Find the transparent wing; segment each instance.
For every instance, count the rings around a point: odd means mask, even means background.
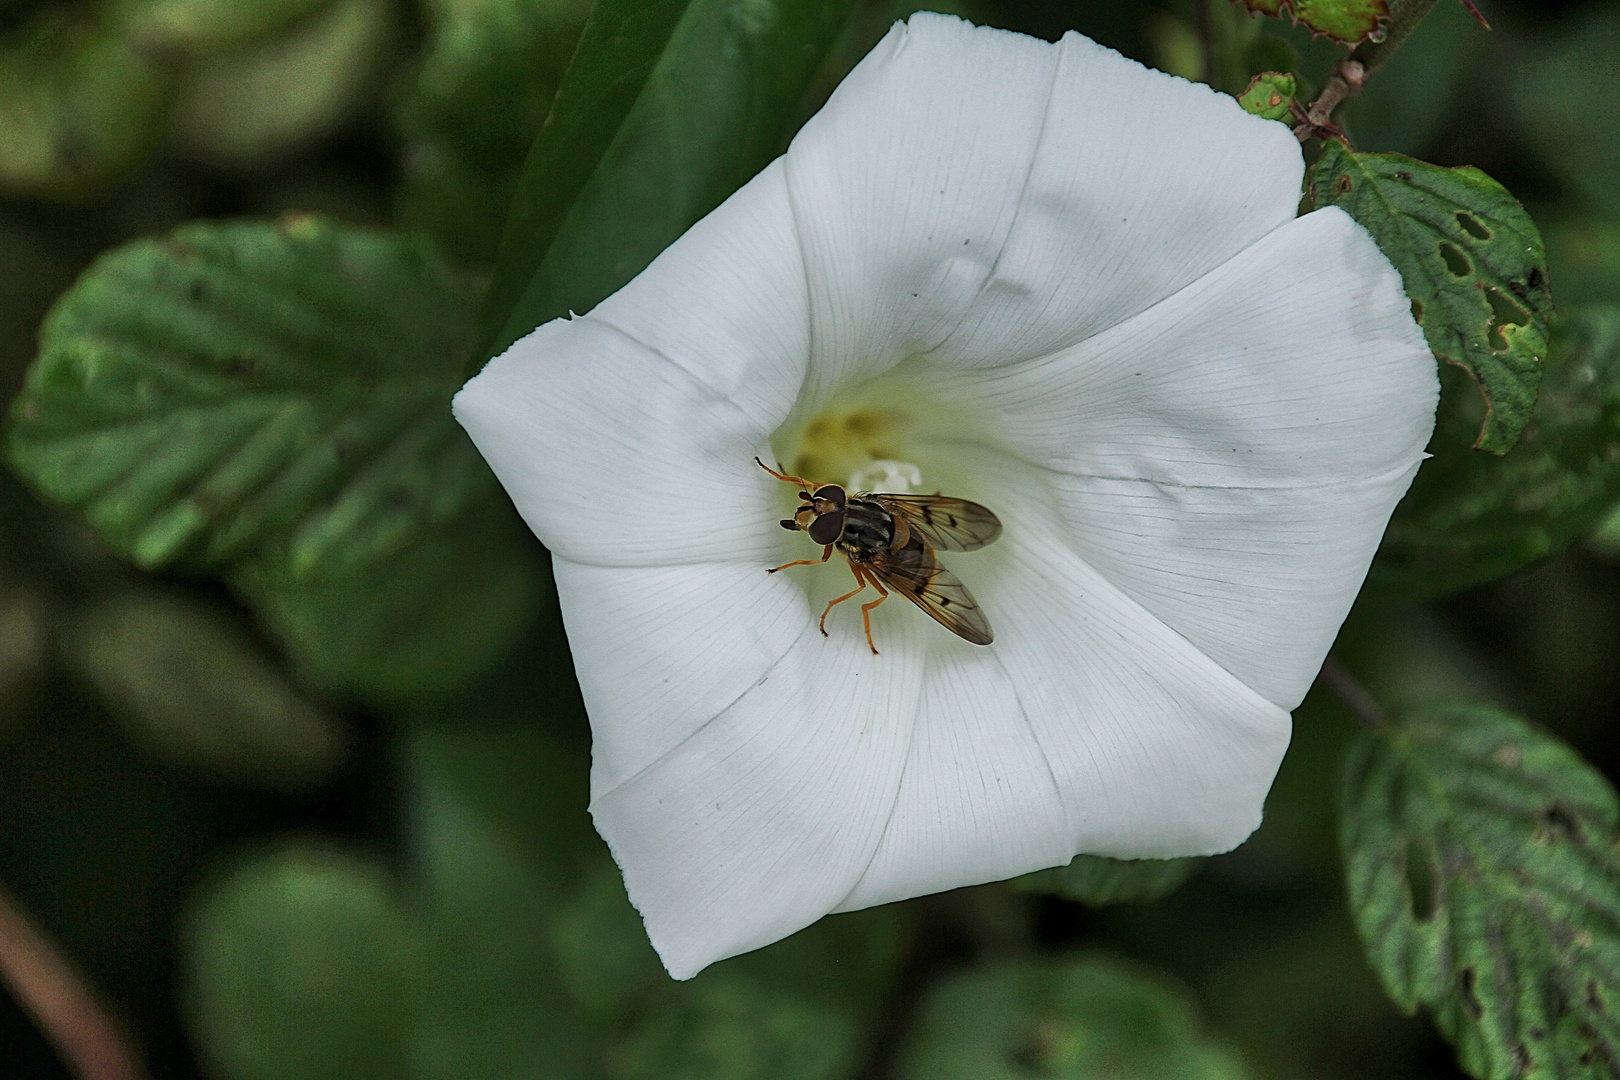
[[[952,632],[974,644],[987,645],[993,641],[993,635],[987,619],[974,597],[957,577],[939,564],[932,549],[915,535],[905,547],[895,552],[887,552],[862,565],[892,589],[912,602]]]
[[[935,549],[949,551],[969,551],[984,547],[998,538],[1002,530],[1001,523],[994,513],[982,505],[965,500],[937,495],[912,495],[876,493],[868,496],[895,516],[903,518],[913,533],[920,536]]]

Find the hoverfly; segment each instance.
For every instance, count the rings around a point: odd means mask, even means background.
[[[803,502],[793,517],[779,522],[784,529],[806,531],[814,542],[826,546],[822,558],[797,560],[768,570],[770,574],[790,567],[826,563],[836,548],[846,559],[859,587],[829,602],[818,624],[825,637],[825,621],[834,606],[873,586],[881,595],[861,607],[866,638],[874,656],[878,653],[871,635],[870,612],[889,597],[888,585],[955,634],[974,644],[989,645],[994,637],[986,617],[962,581],[939,564],[935,549],[970,552],[997,540],[1003,527],[995,514],[980,504],[936,494],[847,493],[844,487],[834,484],[821,485],[776,471],[756,458],[756,463],[779,480],[798,485]]]

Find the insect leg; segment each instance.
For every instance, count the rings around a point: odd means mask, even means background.
[[[834,549],[834,545],[830,544],[825,547],[823,556],[819,559],[810,559],[796,560],[780,566],[768,569],[766,573],[773,573],[786,568],[802,565],[818,565],[828,561]]]
[[[876,600],[862,605],[863,620],[867,639],[873,655],[878,655],[878,651],[873,642],[870,624],[870,611],[888,599],[889,594],[876,575],[869,572],[865,575],[872,585],[881,594]]]
[[[820,620],[819,627],[824,636],[828,636],[825,627],[825,621],[833,606],[851,598],[863,591],[867,586],[868,578],[864,576],[855,563],[851,562],[849,566],[859,585],[857,589],[836,598],[829,602]]]
[[[766,471],[779,480],[796,484],[808,490],[814,490],[817,485],[806,479],[782,473],[768,467],[757,456],[754,460]]]

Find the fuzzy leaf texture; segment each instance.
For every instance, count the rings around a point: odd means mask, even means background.
[[[1355,45],[1365,40],[1379,37],[1379,24],[1389,17],[1388,0],[1243,0],[1244,5],[1250,12],[1280,17],[1285,9],[1296,24],[1304,24],[1315,35],[1320,35],[1348,45]]]
[[[751,6],[718,0],[602,0],[594,9],[540,136],[525,163],[500,246],[495,273],[479,319],[482,358],[495,355],[537,326],[572,311],[585,312],[637,275],[655,256],[784,150],[816,72],[853,6],[852,0],[784,0],[780,4]]]
[[[1400,273],[1416,317],[1435,356],[1470,372],[1486,402],[1486,414],[1474,446],[1500,455],[1513,447],[1533,408],[1547,348],[1551,298],[1542,239],[1528,213],[1501,185],[1475,168],[1442,168],[1398,154],[1357,154],[1339,140],[1327,140],[1307,177],[1308,195],[1314,206],[1340,205],[1369,231]]]
[[[1476,398],[1465,385],[1444,398],[1431,453],[1393,518],[1368,576],[1369,592],[1409,602],[1452,594],[1495,581],[1553,555],[1594,530],[1620,498],[1620,305],[1597,305],[1575,309],[1556,326],[1546,370],[1530,420],[1513,452],[1499,458],[1468,449],[1480,422]],[[1449,368],[1442,374],[1461,385],[1467,378]]]
[[[13,409],[8,451],[11,464],[48,498],[77,507],[106,542],[142,567],[221,568],[253,558],[269,559],[300,580],[349,573],[401,549],[495,490],[492,476],[448,411],[465,359],[473,294],[419,241],[293,217],[276,224],[254,222],[188,225],[166,239],[137,241],[100,259],[54,307],[41,330],[41,352]]]
[[[1347,762],[1341,793],[1341,833],[1350,903],[1366,953],[1390,995],[1406,1012],[1427,1008],[1458,1053],[1463,1068],[1482,1080],[1541,1080],[1612,1076],[1620,1058],[1620,860],[1614,851],[1620,812],[1612,785],[1563,743],[1514,716],[1483,706],[1448,706],[1414,712],[1395,728],[1363,735]]]

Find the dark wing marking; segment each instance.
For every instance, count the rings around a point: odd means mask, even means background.
[[[869,497],[894,515],[903,518],[914,535],[919,535],[935,549],[949,551],[971,551],[986,546],[998,538],[1002,530],[1001,523],[994,513],[982,505],[965,500],[937,495],[912,495],[877,493]]]
[[[954,633],[975,645],[989,645],[993,640],[993,635],[987,619],[974,597],[957,577],[939,564],[932,549],[914,535],[907,545],[898,552],[883,552],[862,566]]]

